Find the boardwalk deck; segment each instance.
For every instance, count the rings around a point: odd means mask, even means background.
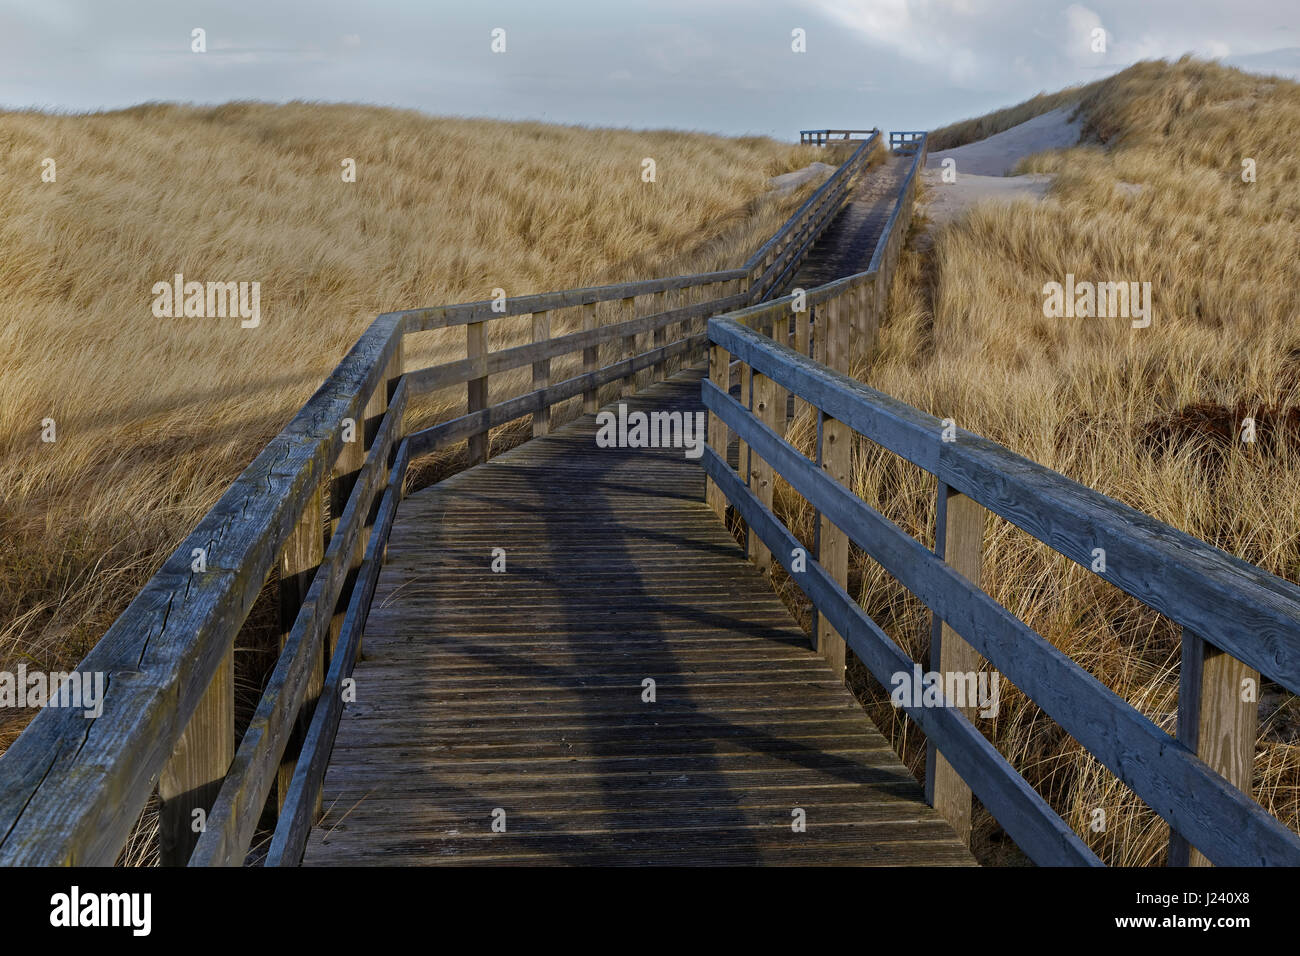
[[[794,277],[787,284],[788,289],[799,288],[810,289],[866,269],[882,235],[909,168],[909,160],[888,154],[885,162],[862,173],[845,207],[831,223],[804,260]]]
[[[355,671],[358,698],[344,713],[325,782],[325,818],[310,836],[304,864],[971,864],[972,858],[847,691],[808,647],[807,638],[703,501],[703,472],[679,450],[597,449],[589,416],[407,498],[399,512],[365,634],[364,658]],[[684,373],[626,400],[634,410],[700,409],[698,373]],[[492,551],[506,551],[506,572],[491,572]],[[655,702],[642,700],[645,679],[655,680]],[[792,828],[797,808],[806,812],[806,833]],[[504,811],[505,832],[493,832],[494,811]]]

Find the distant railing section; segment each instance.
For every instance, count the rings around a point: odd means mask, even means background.
[[[889,147],[894,153],[900,155],[912,155],[925,142],[927,135],[924,131],[894,131],[890,133]]]
[[[850,185],[879,143],[874,130],[851,155],[739,269],[381,314],[288,425],[239,477],[81,662],[77,671],[108,675],[100,716],[91,720],[68,708],[44,708],[0,759],[0,864],[113,864],[152,793],[159,797],[160,850],[164,865],[241,865],[272,794],[277,815],[267,865],[296,864],[320,807],[321,784],[387,540],[412,458],[465,440],[469,466],[487,460],[491,428],[531,415],[533,436],[548,433],[556,404],[581,397],[583,412],[594,412],[604,392],[629,393],[703,352],[708,318],[763,300],[843,207]],[[277,579],[281,650],[246,732],[235,741],[232,650],[255,602],[271,575]],[[430,368],[404,371],[404,339],[408,334],[464,326],[466,358]],[[415,399],[459,385],[465,387],[466,414],[411,434],[405,424]],[[531,343],[491,350],[488,324],[510,316],[531,316]],[[531,390],[502,400],[490,399],[491,376],[530,368]],[[564,361],[581,367],[552,380]]]
[[[846,142],[858,138],[869,138],[873,135],[879,133],[878,129],[865,130],[859,129],[821,129],[819,130],[800,130],[800,143],[807,145],[829,145]]]
[[[709,412],[706,501],[721,519],[730,504],[744,523],[749,557],[766,574],[779,562],[814,604],[813,640],[819,652],[842,673],[846,644],[885,687],[918,667],[847,593],[850,541],[929,607],[935,620],[928,670],[944,675],[974,675],[986,659],[1171,826],[1170,864],[1300,865],[1300,838],[1250,797],[1256,735],[1256,693],[1261,672],[1294,693],[1300,693],[1300,588],[1001,447],[876,391],[849,376],[852,349],[871,347],[884,294],[910,214],[914,183],[908,182],[868,272],[805,291],[800,313],[795,295],[779,298],[709,320],[710,370],[702,395]],[[1183,654],[1176,740],[979,588],[986,510],[1000,516],[1183,627]],[[926,798],[969,840],[972,791],[1030,858],[1041,864],[1098,865],[1098,858],[970,721],[974,708],[945,699],[940,706],[903,706],[928,739]],[[928,549],[852,492],[852,446],[860,438],[871,441],[937,477],[936,547]],[[801,543],[774,513],[772,494],[778,477],[814,507],[815,540]],[[789,394],[798,414],[812,408],[818,425],[811,457],[785,440]],[[925,164],[926,135],[905,133],[902,148],[914,157],[910,178]],[[727,449],[732,434],[739,443],[739,469],[728,466]],[[1104,549],[1106,570],[1095,572],[1096,548]]]

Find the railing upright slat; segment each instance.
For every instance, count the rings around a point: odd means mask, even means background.
[[[283,652],[285,643],[293,629],[317,569],[324,555],[323,496],[320,489],[311,496],[298,525],[286,543],[280,559],[279,597],[280,627],[279,650]],[[317,651],[309,662],[306,694],[298,715],[298,724],[281,760],[277,788],[277,809],[282,806],[292,778],[298,751],[310,722],[312,711],[319,696],[324,676],[324,651]]]
[[[469,359],[486,361],[488,350],[487,331],[486,322],[479,321],[467,324],[466,354]],[[467,382],[467,414],[473,414],[487,408],[489,391],[487,372]],[[470,467],[486,462],[488,457],[490,432],[486,429],[480,433],[470,436],[467,445],[468,459],[467,463]]]
[[[550,311],[540,311],[532,314],[532,341],[536,343],[547,342],[551,336]],[[551,383],[551,360],[547,357],[532,363],[532,384],[534,390],[547,388]],[[532,436],[537,437],[548,435],[551,429],[552,408],[548,406],[533,413],[532,422]]]
[[[175,751],[160,775],[158,787],[159,802],[159,839],[160,863],[164,866],[183,866],[188,862],[234,756],[235,748],[233,645],[220,663],[203,697],[176,745]]]
[[[977,503],[940,482],[937,493],[935,554],[974,585],[980,585],[984,529],[986,512]],[[927,745],[926,800],[946,819],[963,842],[970,843],[972,801],[970,788],[954,770],[951,764],[937,747]],[[972,647],[936,614],[933,615],[929,668],[943,676],[947,687],[947,674],[971,675],[979,670],[980,657]],[[972,703],[960,709],[973,721],[976,710]]]
[[[1255,750],[1258,731],[1258,694],[1260,674],[1247,665],[1205,641],[1186,627],[1182,631],[1179,703],[1177,721],[1177,740],[1247,796],[1252,794]],[[1176,830],[1171,830],[1169,864],[1175,866],[1211,866],[1210,861]]]

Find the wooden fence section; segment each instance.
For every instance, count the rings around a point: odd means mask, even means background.
[[[366,655],[354,672],[358,692],[339,725],[325,780],[325,814],[307,839],[303,865],[729,864],[970,865],[974,860],[837,676],[808,647],[802,629],[703,502],[704,473],[686,451],[663,439],[646,448],[598,447],[596,417],[587,415],[407,497],[394,527],[366,629]],[[691,423],[702,412],[698,367],[605,406],[617,414]],[[294,862],[296,841],[273,849],[274,862]],[[488,568],[498,546],[502,565]]]
[[[1300,865],[1300,839],[1249,796],[1255,738],[1254,695],[1243,695],[1243,682],[1264,675],[1300,694],[1300,588],[996,445],[880,393],[844,374],[845,326],[873,327],[875,313],[853,291],[877,279],[869,272],[807,292],[814,314],[814,358],[807,355],[809,336],[796,333],[789,348],[793,295],[709,320],[710,375],[702,394],[711,413],[705,457],[708,503],[721,518],[730,502],[761,546],[750,554],[772,555],[812,601],[821,620],[816,641],[823,656],[838,664],[846,643],[879,681],[890,687],[896,674],[912,674],[914,664],[847,593],[847,543],[854,543],[930,608],[936,624],[929,669],[941,672],[975,672],[983,656],[1171,825],[1171,863]],[[1095,547],[1105,548],[1107,569],[1101,576],[1185,629],[1177,740],[1170,736],[981,590],[977,582],[986,508],[1091,571]],[[954,700],[940,706],[904,708],[932,743],[928,787],[933,805],[960,831],[968,831],[972,791],[1025,852],[1040,864],[1096,864],[1096,857],[986,740]],[[938,478],[937,550],[927,549],[850,491],[848,456],[854,434],[876,443]],[[777,475],[821,515],[813,562],[796,560],[805,547],[772,513],[772,488]],[[811,459],[785,441],[786,404],[764,400],[782,389],[818,411],[817,444]],[[898,250],[901,227],[877,251],[885,276]],[[743,443],[740,475],[726,464],[728,431]],[[925,135],[901,147],[924,162]],[[739,402],[728,394],[736,373],[748,386]]]
[[[491,427],[532,415],[534,434],[546,434],[555,404],[581,395],[583,409],[594,411],[604,385],[645,383],[704,348],[706,318],[764,299],[783,280],[842,207],[849,187],[880,142],[874,130],[778,231],[739,269],[382,314],[295,417],[238,478],[79,665],[78,672],[106,674],[102,714],[91,721],[69,708],[45,708],[0,759],[0,864],[113,864],[151,794],[160,796],[163,863],[241,864],[272,792],[279,811],[270,862],[291,861],[318,803],[321,778],[341,709],[341,689],[354,661],[408,463],[419,454],[465,439],[472,462],[486,459]],[[279,586],[282,649],[248,728],[236,745],[231,667],[233,644],[271,575]],[[461,326],[466,329],[466,359],[404,374],[403,339],[413,332]],[[467,414],[412,435],[403,425],[413,401],[438,388],[465,385]],[[493,352],[488,347],[487,324],[501,317],[532,315],[533,343]],[[531,366],[534,387],[524,395],[491,403],[490,376]],[[579,330],[553,337],[553,314],[566,308],[580,312]],[[580,355],[582,373],[551,382],[554,360]],[[600,353],[622,343],[618,359],[600,366]]]
[[[818,130],[800,130],[800,143],[807,145],[830,145],[847,142],[863,137],[869,138],[874,134],[879,134],[879,129],[866,130],[862,129],[820,129]]]

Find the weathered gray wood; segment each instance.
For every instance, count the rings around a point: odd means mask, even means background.
[[[323,489],[319,489],[309,501],[294,532],[286,543],[281,554],[278,591],[281,629],[280,649],[282,653],[305,601],[312,581],[324,555]],[[306,691],[298,717],[297,727],[282,757],[278,776],[277,799],[282,806],[292,774],[298,748],[310,722],[310,714],[319,695],[324,670],[322,653],[318,651],[308,658]]]
[[[452,305],[420,308],[383,314],[378,318],[387,322],[399,323],[409,332],[427,331],[529,314],[537,311],[570,308],[677,289],[691,288],[744,277],[748,270],[739,268],[711,273],[691,274],[538,294],[511,297],[505,300],[503,311],[495,299]]]
[[[466,351],[468,362],[485,364],[488,353],[487,324],[480,321],[466,324],[467,340]],[[467,416],[482,412],[487,408],[489,384],[487,371],[484,366],[483,374],[467,381]],[[478,432],[468,434],[467,454],[469,467],[485,462],[488,458],[490,436],[486,428]]]
[[[1225,782],[1203,762],[972,583],[847,490],[833,482],[805,458],[748,414],[738,402],[704,383],[702,393],[706,406],[769,458],[791,487],[848,533],[853,541],[954,629],[1083,746],[1147,802],[1150,806],[1217,863],[1300,863],[1300,839],[1239,790]],[[947,756],[976,793],[980,793],[952,754]]]
[[[201,832],[207,826],[207,815],[218,793],[234,754],[234,692],[233,647],[227,653],[159,778],[159,845],[161,866],[182,866],[187,863]]]
[[[553,385],[546,389],[525,394],[474,413],[456,418],[409,435],[413,456],[420,455],[513,420],[536,410],[573,397],[594,387],[620,379],[625,380],[638,371],[676,355],[688,354],[703,348],[707,337],[701,335],[672,343],[662,349],[651,351],[606,367],[594,375],[584,374]]]
[[[936,555],[975,586],[980,587],[985,511],[975,502],[940,483],[937,490]],[[926,799],[949,823],[960,838],[969,844],[971,829],[972,799],[970,789],[936,747],[927,748]],[[970,674],[979,671],[980,657],[967,642],[940,618],[934,615],[930,661],[931,670],[941,674]],[[973,720],[977,709],[972,702],[962,710],[967,718]]]
[[[1252,793],[1255,750],[1258,733],[1258,694],[1260,675],[1246,665],[1209,644],[1185,628],[1182,637],[1182,656],[1177,731],[1179,741],[1229,782],[1248,796]],[[1173,866],[1210,866],[1210,861],[1176,831],[1171,831],[1169,864]]]
[[[266,866],[295,866],[300,863],[308,832],[321,811],[321,785],[344,704],[344,683],[351,675],[381,568],[387,543],[402,494],[410,453],[409,443],[404,441],[400,447],[376,518],[375,531],[367,548],[358,582],[350,600],[338,652],[331,661],[320,704],[317,708],[303,745],[303,757],[297,765],[265,862]]]
[[[846,376],[824,368],[729,318],[714,318],[709,323],[710,340],[878,444],[912,462],[1081,565],[1090,568],[1096,546],[1106,549],[1106,580],[1296,693],[1300,693],[1300,588],[972,433],[957,428],[955,442],[944,442],[942,421]]]
[[[545,343],[551,339],[550,312],[534,312],[532,318],[532,335],[534,343]],[[532,363],[532,382],[534,391],[543,390],[550,386],[550,358],[542,358]],[[532,436],[539,437],[548,434],[551,429],[551,407],[547,406],[534,412],[532,422]]]
[[[594,376],[599,366],[599,346],[594,344],[583,348],[583,374]],[[583,392],[583,414],[595,414],[599,407],[599,389],[593,386]],[[582,332],[587,333],[596,331],[597,326],[596,304],[590,304],[583,307],[582,316]]]
[[[827,195],[841,186],[842,182],[853,176],[865,162],[875,148],[878,137],[877,133],[863,142],[843,165],[824,182],[791,216],[776,233],[754,252],[742,268],[747,273],[751,272],[788,238],[789,234],[805,222],[813,210],[820,206]]]
[[[778,409],[776,390],[771,380],[755,375],[751,380],[751,387],[754,391],[753,410],[756,417],[770,427],[775,427],[778,410],[783,413],[783,409]],[[750,454],[749,459],[750,471],[749,484],[761,502],[768,508],[772,507],[776,476],[770,464],[757,455]],[[770,578],[772,567],[771,554],[758,536],[750,535],[747,539],[747,555],[760,574]]]
[[[712,300],[688,307],[629,318],[625,321],[558,336],[543,342],[535,342],[414,371],[407,376],[413,396],[462,383],[477,378],[528,366],[536,362],[569,354],[582,350],[591,351],[593,346],[647,332],[659,332],[688,318],[702,318],[728,311],[732,307],[744,304],[746,296],[737,294],[722,299]],[[594,312],[594,306],[586,306],[587,310]]]
[[[730,385],[730,367],[728,354],[721,347],[715,346],[709,350],[709,379],[715,387],[724,393],[728,393]],[[728,442],[728,430],[720,418],[711,414],[708,418],[708,445],[725,461]],[[726,512],[726,500],[718,486],[711,479],[706,481],[706,503],[720,521],[725,520]]]
[[[1100,861],[956,708],[915,706],[905,709],[933,742],[952,755],[953,765],[1020,848],[1034,861],[1044,865],[1100,865]],[[800,543],[758,501],[711,449],[706,449],[702,460],[706,471],[721,487],[752,530],[762,536],[773,553],[778,556],[795,581],[879,681],[889,686],[895,673],[911,674],[913,662],[859,607],[817,562],[811,562],[803,572],[793,571],[791,556]]]
[[[351,566],[350,558],[367,531],[365,527],[375,496],[387,478],[387,459],[397,435],[407,402],[406,385],[400,383],[340,519],[339,530],[331,540],[283,652],[272,671],[249,726],[239,743],[234,759],[191,860],[191,865],[242,865],[259,816],[275,782],[277,768],[307,691],[308,661],[317,654]]]
[[[0,760],[0,863],[111,865],[226,654],[303,509],[339,454],[339,420],[358,416],[382,374],[404,324],[400,315],[377,319],[306,405],[239,477],[78,666],[78,671],[109,674],[101,716],[90,722],[66,708],[44,708]],[[206,551],[207,571],[191,569],[194,549]]]
[[[919,788],[846,690],[808,650],[788,612],[702,501],[704,473],[681,449],[596,448],[592,418],[582,418],[407,498],[397,518],[366,627],[367,657],[356,669],[358,701],[345,707],[326,776],[326,805],[336,808],[311,834],[304,862],[644,862],[669,858],[708,862],[765,862],[781,852],[809,862],[803,838],[824,862],[971,863],[921,797]],[[698,378],[681,375],[624,401],[634,410],[698,410]],[[491,571],[492,546],[505,546],[509,561],[501,574]],[[508,815],[505,833],[489,830],[496,806]],[[807,832],[793,832],[791,810],[807,811]],[[658,680],[655,702],[641,700],[646,676]],[[293,860],[273,846],[271,860]],[[781,810],[773,820],[753,807]]]

